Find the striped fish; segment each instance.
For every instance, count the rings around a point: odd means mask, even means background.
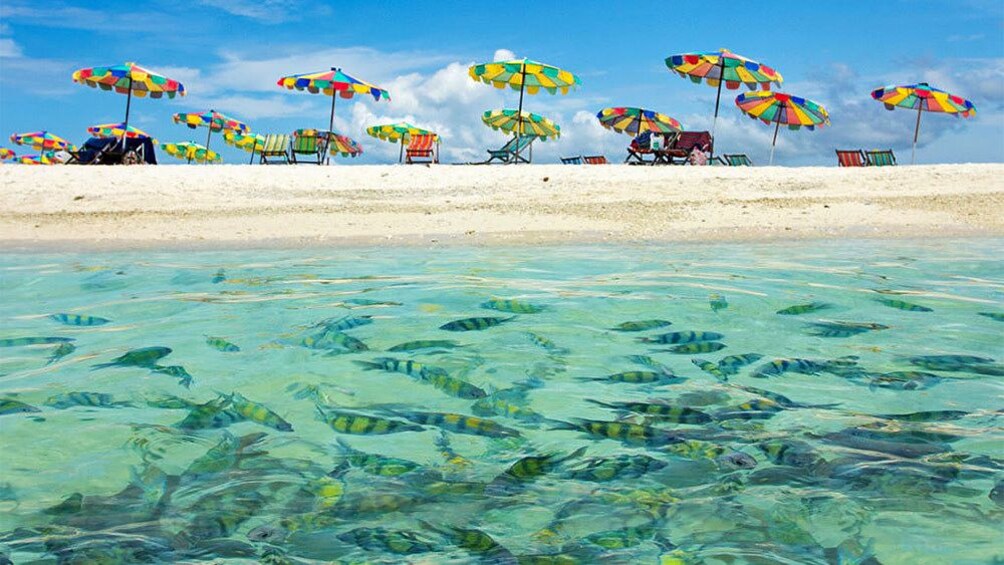
[[[506,318],[492,317],[475,317],[451,321],[439,327],[442,330],[458,332],[463,331],[481,331],[501,324],[508,321],[515,319],[515,316]]]
[[[838,321],[831,322],[818,322],[809,324],[809,335],[831,338],[842,338],[849,337],[872,331],[889,329],[889,327],[881,324],[873,323],[865,323]]]
[[[869,383],[869,389],[880,388],[885,388],[897,390],[921,390],[930,388],[938,384],[942,383],[945,379],[939,375],[916,371],[897,371],[895,372],[884,373],[874,376]]]
[[[914,422],[933,422],[952,421],[960,419],[970,415],[969,412],[954,410],[939,410],[935,411],[926,411],[898,414],[883,414],[875,415],[873,417],[891,420]]]
[[[671,384],[681,382],[685,379],[676,376],[672,374],[659,371],[626,371],[608,375],[603,377],[581,378],[580,380],[620,383],[641,384],[647,384],[658,383]]]
[[[655,446],[669,444],[680,440],[670,432],[649,426],[612,421],[601,421],[575,418],[565,422],[556,422],[552,430],[569,430],[582,432],[595,438],[616,440],[629,445],[636,445]]]
[[[375,454],[368,453],[355,449],[341,439],[337,439],[337,444],[343,463],[331,473],[337,475],[350,467],[359,469],[368,474],[372,475],[388,477],[398,476],[418,469],[420,465],[411,461]]]
[[[525,334],[531,343],[555,355],[563,355],[569,353],[568,349],[560,347],[551,340],[533,332],[527,332]]]
[[[423,427],[411,423],[363,414],[351,411],[334,409],[326,409],[316,405],[319,420],[324,422],[337,432],[356,435],[381,435],[412,431],[424,431]]]
[[[20,413],[27,413],[40,412],[40,409],[14,399],[6,398],[0,398],[0,415],[6,415]]]
[[[240,347],[222,338],[209,336],[206,336],[206,344],[215,349],[222,352],[240,352]]]
[[[649,356],[645,355],[629,355],[625,357],[630,361],[657,371],[672,375],[673,371],[668,367]]]
[[[124,401],[115,401],[111,394],[91,392],[70,392],[68,393],[63,393],[49,397],[44,403],[48,406],[60,409],[64,409],[78,406],[112,408],[131,406],[131,403]]]
[[[314,327],[319,328],[323,328],[330,332],[341,332],[373,323],[372,316],[347,316],[338,318],[330,318],[317,323]]]
[[[84,327],[97,326],[108,324],[111,320],[99,317],[91,316],[83,316],[74,314],[60,313],[49,315],[48,318],[64,325]]]
[[[821,302],[811,302],[811,303],[795,305],[777,311],[776,314],[781,315],[800,315],[815,312],[834,307],[830,304]]]
[[[623,322],[612,328],[613,331],[634,332],[645,331],[665,327],[672,324],[670,321],[658,319],[654,319],[650,320],[645,320],[629,321]]]
[[[400,373],[410,376],[416,379],[421,379],[428,372],[438,372],[443,370],[410,360],[403,360],[387,357],[381,357],[370,361],[354,361],[354,363],[364,368],[364,370],[379,370]]]
[[[634,455],[623,454],[612,457],[602,458],[594,458],[584,461],[582,466],[570,470],[565,476],[572,479],[595,482],[605,482],[620,479],[638,478],[648,473],[657,471],[667,466],[666,462],[642,454]]]
[[[717,379],[724,382],[728,380],[728,375],[721,369],[720,365],[709,361],[697,358],[692,358],[691,362],[703,371],[713,376]]]
[[[755,353],[744,354],[727,356],[721,359],[718,364],[719,370],[727,376],[731,376],[737,374],[741,368],[762,359],[762,355]]]
[[[831,408],[839,405],[839,403],[819,404],[806,404],[793,401],[787,397],[780,394],[765,390],[743,385],[732,385],[739,389],[772,401],[779,406],[786,408]]]
[[[724,337],[721,333],[706,331],[681,331],[679,332],[672,332],[655,336],[638,338],[638,341],[648,343],[671,344],[684,344],[709,341],[717,341]]]
[[[339,540],[370,551],[384,551],[399,555],[409,555],[437,551],[436,546],[430,541],[421,538],[419,533],[403,530],[394,530],[381,527],[359,527],[336,535]]]
[[[520,433],[516,430],[499,425],[493,421],[477,417],[454,413],[425,412],[409,411],[392,411],[391,413],[421,425],[428,426],[434,426],[447,431],[464,434],[498,438],[511,437],[520,437]]]
[[[75,338],[57,337],[21,337],[17,338],[10,338],[0,339],[0,347],[16,347],[38,345],[49,345],[73,342]]]
[[[50,365],[58,361],[64,357],[72,353],[76,350],[76,346],[69,342],[65,342],[60,344],[52,350],[51,354],[47,360],[46,365]]]
[[[389,352],[407,352],[425,349],[449,349],[461,347],[456,341],[448,340],[417,340],[398,344],[388,349]]]
[[[293,431],[293,426],[277,414],[265,406],[259,403],[250,400],[238,393],[232,393],[232,409],[239,414],[245,419],[280,431],[287,432]]]
[[[979,312],[978,315],[986,317],[999,322],[1004,322],[1004,313],[994,312]]]
[[[481,304],[482,308],[490,309],[503,312],[518,314],[530,314],[542,312],[546,309],[541,306],[534,305],[516,300],[496,299],[491,299]]]
[[[631,412],[650,417],[661,422],[688,424],[700,424],[710,422],[712,418],[707,414],[690,408],[659,403],[639,402],[604,402],[592,399],[584,399],[588,402],[620,412]]]
[[[179,366],[155,366],[151,368],[151,372],[168,375],[179,379],[179,384],[189,389],[193,381],[193,376],[189,374],[183,366]]]
[[[684,354],[707,353],[718,351],[725,348],[726,345],[719,342],[712,341],[708,342],[697,342],[684,344],[675,346],[665,351],[676,354]]]
[[[794,358],[792,359],[776,359],[760,366],[751,374],[752,377],[759,378],[766,378],[772,376],[779,376],[787,372],[792,372],[809,375],[816,375],[826,368],[826,362],[814,360]]]
[[[896,299],[880,298],[876,298],[875,301],[889,307],[901,310],[915,312],[933,312],[931,308],[919,305]]]
[[[336,331],[330,331],[326,329],[315,334],[304,337],[296,344],[310,349],[338,351],[365,351],[370,349],[364,342],[345,333]]]
[[[159,360],[167,356],[172,352],[172,348],[157,346],[152,346],[131,350],[107,363],[97,364],[92,366],[92,370],[111,367],[135,367],[154,368]]]
[[[487,396],[486,391],[462,379],[451,376],[442,369],[436,370],[426,370],[422,372],[420,380],[429,384],[449,395],[457,398],[466,399],[480,399]]]

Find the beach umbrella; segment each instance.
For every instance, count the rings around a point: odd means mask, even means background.
[[[87,128],[87,132],[93,137],[100,138],[120,138],[125,137],[133,139],[140,139],[153,138],[141,129],[131,126],[127,126],[121,123],[96,125]]]
[[[667,115],[639,108],[627,107],[612,107],[601,110],[596,116],[602,126],[620,133],[625,133],[635,136],[645,132],[653,132],[663,134],[683,131],[683,126],[675,119]]]
[[[770,90],[772,83],[782,84],[783,80],[781,74],[772,68],[742,56],[733,53],[726,49],[722,49],[716,52],[699,52],[671,55],[664,62],[671,71],[684,78],[688,78],[695,83],[703,82],[717,89],[713,126],[711,133],[713,139],[719,110],[722,85],[732,91],[744,86],[753,91],[759,86],[763,90]]]
[[[560,137],[560,126],[548,119],[537,114],[524,111],[520,112],[510,109],[485,111],[482,117],[482,121],[494,130],[498,130],[523,136],[533,136],[543,141],[552,138]]]
[[[480,64],[469,67],[469,76],[476,81],[480,81],[500,89],[507,87],[520,91],[518,108],[515,114],[518,120],[522,119],[524,92],[533,95],[543,90],[551,94],[566,94],[572,89],[582,84],[580,78],[568,71],[525,58],[521,59]],[[521,127],[514,126],[512,130],[521,130]]]
[[[809,130],[830,125],[828,113],[823,106],[811,100],[779,92],[758,91],[740,94],[736,99],[736,105],[745,113],[754,119],[758,119],[768,125],[774,122],[775,126],[770,157],[770,164],[772,164],[778,132],[781,125],[785,125],[788,129],[795,130],[803,127]]]
[[[883,103],[888,111],[898,107],[917,111],[917,115],[911,160],[914,164],[922,112],[935,112],[951,114],[968,118],[976,114],[975,106],[971,101],[930,86],[925,82],[912,85],[898,86],[888,86],[876,89],[871,94],[872,98]]]
[[[389,142],[400,143],[399,162],[403,160],[404,143],[409,143],[412,135],[434,135],[437,143],[439,142],[439,136],[434,132],[418,127],[406,122],[400,122],[391,124],[385,124],[368,127],[365,132],[371,136]]]
[[[185,159],[189,164],[193,161],[204,163],[222,162],[221,157],[215,152],[199,144],[188,142],[178,142],[176,143],[165,143],[161,144],[162,149],[171,156],[181,159]]]
[[[212,133],[217,132],[231,131],[242,134],[250,132],[250,127],[246,124],[235,119],[213,110],[209,110],[204,112],[182,113],[177,113],[173,115],[173,121],[177,124],[183,124],[191,129],[195,129],[199,127],[206,127],[208,131],[205,145],[208,149]]]
[[[10,139],[13,143],[24,146],[27,146],[40,151],[75,150],[76,148],[73,144],[58,136],[47,131],[42,131],[16,134],[11,134]]]
[[[16,158],[16,154],[13,150],[6,148],[0,147],[0,161],[6,160],[10,160]]]
[[[333,120],[336,98],[351,99],[357,94],[372,96],[375,101],[385,100],[390,101],[390,97],[388,91],[344,73],[341,69],[333,67],[328,71],[291,75],[280,78],[277,84],[282,87],[292,90],[306,91],[315,94],[321,93],[331,97],[331,104],[328,131],[333,131]]]
[[[161,98],[165,95],[169,98],[186,95],[185,87],[179,82],[148,70],[132,62],[127,62],[121,65],[86,68],[75,71],[72,76],[72,80],[78,83],[108,91],[113,90],[118,93],[127,95],[126,111],[123,131],[128,131],[131,100],[133,96],[140,97]]]
[[[56,163],[49,158],[45,153],[38,155],[25,155],[18,158],[17,160],[20,164],[27,165],[52,165]]]
[[[251,153],[251,157],[249,164],[253,163],[255,151],[260,147],[264,147],[265,138],[262,134],[248,133],[240,133],[232,131],[226,131],[224,134],[224,141],[228,144]]]

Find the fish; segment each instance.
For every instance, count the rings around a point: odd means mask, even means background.
[[[335,535],[340,540],[370,551],[384,551],[399,555],[410,555],[435,551],[437,547],[431,541],[421,538],[419,533],[405,530],[394,530],[381,527],[358,527],[351,530]]]
[[[389,352],[407,352],[425,349],[450,349],[462,347],[458,342],[450,340],[417,340],[398,344],[388,349]]]
[[[680,441],[678,437],[664,430],[645,425],[634,424],[611,421],[604,421],[576,418],[563,422],[557,420],[551,430],[563,430],[578,431],[599,439],[608,439],[620,441],[627,445],[641,445],[645,446],[662,445]]]
[[[890,329],[889,326],[875,323],[866,323],[839,321],[827,322],[818,322],[807,324],[810,329],[809,335],[831,338],[843,338],[850,337],[871,331]]]
[[[387,372],[394,372],[404,374],[420,380],[427,372],[435,372],[443,370],[410,360],[401,360],[389,357],[380,357],[370,361],[364,361],[358,360],[352,362],[368,370],[379,370]]]
[[[54,408],[63,409],[79,406],[111,408],[126,407],[133,406],[129,401],[115,401],[111,394],[91,392],[70,392],[51,396],[43,404]]]
[[[670,321],[658,319],[652,319],[650,320],[640,320],[623,322],[610,329],[614,331],[631,332],[647,331],[668,326],[672,324]]]
[[[957,410],[938,410],[936,411],[926,411],[898,414],[881,414],[873,415],[873,417],[892,420],[911,422],[931,422],[954,421],[969,416],[969,412]]]
[[[1004,313],[996,312],[979,312],[978,315],[983,316],[996,321],[1000,322],[1004,322]]]
[[[809,444],[801,441],[785,439],[773,439],[758,443],[756,447],[767,456],[773,464],[816,470],[826,467],[826,459],[816,453]]]
[[[484,492],[490,496],[496,496],[513,494],[516,489],[520,486],[533,481],[550,472],[565,462],[582,456],[586,451],[588,447],[582,447],[566,455],[557,454],[535,455],[523,457],[512,464],[486,486]]]
[[[683,439],[662,447],[663,451],[682,458],[698,461],[704,460],[715,461],[723,456],[733,452],[722,446],[711,442],[693,439]]]
[[[787,372],[791,372],[809,375],[817,375],[827,368],[827,362],[816,360],[796,358],[789,359],[776,359],[760,366],[755,369],[751,376],[757,378],[766,378],[772,376],[779,376]]]
[[[478,331],[487,329],[515,319],[516,315],[507,318],[491,317],[476,317],[461,319],[449,322],[439,327],[441,330],[457,332],[466,331]]]
[[[625,357],[632,362],[666,374],[672,375],[673,371],[668,367],[649,356],[645,355],[629,355]]]
[[[715,312],[728,308],[728,303],[725,297],[719,294],[711,294],[709,297],[709,304],[712,311]]]
[[[211,279],[211,284],[217,284],[225,281],[226,279],[225,271],[221,268],[215,273]]]
[[[366,351],[370,349],[365,343],[360,340],[342,332],[325,330],[301,338],[296,344],[306,348],[320,350],[345,351]]]
[[[65,342],[60,344],[52,350],[52,352],[46,363],[47,366],[57,362],[64,357],[72,353],[76,350],[76,346],[69,342]]]
[[[799,315],[816,312],[822,310],[834,307],[831,304],[822,302],[811,302],[811,303],[795,305],[777,311],[776,314],[781,315]]]
[[[360,308],[365,307],[385,307],[400,306],[403,304],[399,302],[356,298],[351,298],[343,301],[337,305],[347,308],[358,307]]]
[[[505,548],[496,542],[492,537],[480,530],[471,528],[462,528],[450,525],[439,527],[423,520],[418,521],[427,529],[443,536],[455,545],[473,554],[481,556],[484,561],[495,565],[517,565],[519,560]]]
[[[240,347],[230,342],[223,338],[218,337],[206,336],[206,344],[215,349],[222,352],[240,352]]]
[[[355,435],[381,435],[413,431],[417,432],[424,431],[423,427],[412,423],[363,414],[358,412],[338,409],[322,408],[319,404],[316,408],[319,420],[324,422],[337,432]]]
[[[481,304],[482,308],[495,310],[508,313],[521,314],[531,314],[543,312],[546,307],[531,304],[516,300],[496,299],[493,298]]]
[[[252,401],[237,392],[231,394],[231,409],[247,420],[260,424],[282,432],[290,432],[294,431],[292,425],[277,414],[262,404]]]
[[[762,355],[755,353],[746,353],[748,354],[733,355],[727,356],[721,359],[718,363],[719,370],[727,376],[731,376],[737,374],[741,368],[751,364],[763,358]]]
[[[578,380],[619,383],[642,384],[651,384],[655,383],[668,384],[674,384],[686,380],[680,377],[660,371],[627,371],[608,375],[601,377],[589,377],[581,378]]]
[[[555,355],[564,355],[569,353],[568,349],[560,347],[551,340],[533,332],[526,332],[525,334],[531,343]]]
[[[676,354],[684,354],[707,353],[714,352],[726,348],[725,344],[718,342],[710,341],[712,342],[702,342],[688,343],[676,346],[664,351]]]
[[[713,418],[704,412],[681,406],[675,406],[662,403],[640,402],[605,402],[592,399],[584,399],[588,402],[620,412],[630,412],[643,415],[662,422],[686,424],[700,424],[710,422]]]
[[[491,420],[462,414],[452,413],[408,411],[401,411],[393,410],[391,413],[420,425],[437,427],[443,430],[470,435],[498,438],[511,438],[522,437],[518,431],[501,425]]]
[[[8,338],[0,339],[0,347],[14,347],[38,345],[48,345],[68,343],[76,340],[74,338],[60,337],[20,337],[18,338]]]
[[[448,433],[445,431],[440,431],[434,441],[435,446],[441,455],[452,470],[461,470],[473,466],[473,462],[464,457],[455,451],[452,447]]]
[[[865,436],[855,433],[855,429],[851,428],[836,432],[824,434],[819,438],[827,442],[857,450],[870,451],[912,459],[916,459],[927,456],[950,451],[951,447],[947,444],[936,442],[906,442],[878,439]]]
[[[175,427],[185,430],[192,430],[222,428],[234,423],[243,421],[244,417],[234,411],[228,411],[232,403],[232,396],[221,396],[202,404],[193,405],[189,413],[181,422],[177,423]]]
[[[336,476],[350,468],[357,468],[370,475],[389,477],[394,477],[405,474],[420,468],[420,464],[407,460],[363,452],[354,448],[340,438],[336,440],[342,463],[330,474]]]
[[[815,408],[819,409],[837,407],[840,403],[807,404],[796,402],[783,395],[765,390],[743,385],[732,385],[739,389],[759,396],[769,400],[779,406],[786,408]]]
[[[329,332],[342,332],[365,325],[372,324],[373,320],[371,316],[347,316],[323,320],[314,325],[315,328],[323,328]]]
[[[573,468],[564,475],[570,479],[594,482],[606,482],[621,479],[638,478],[648,473],[657,471],[667,466],[667,462],[642,454],[623,454],[612,457],[600,458],[593,458],[584,461],[582,466]]]
[[[916,371],[896,371],[876,375],[869,381],[869,388],[886,388],[900,390],[921,390],[930,388],[944,381],[944,378],[936,374]]]
[[[1002,480],[998,480],[988,494],[988,498],[995,503],[998,507],[1004,507],[1004,479],[1000,479]]]
[[[720,381],[724,382],[728,380],[728,376],[721,368],[718,364],[698,358],[694,358],[690,361],[703,371],[713,376]]]
[[[637,338],[638,341],[646,343],[673,344],[686,344],[698,342],[712,341],[721,340],[724,336],[719,333],[707,331],[681,331],[677,332],[672,332],[655,336]]]
[[[38,408],[27,404],[14,399],[6,398],[0,398],[0,415],[5,415],[21,413],[36,413],[42,411]]]
[[[182,476],[196,476],[217,474],[234,468],[247,448],[256,444],[267,436],[263,433],[255,433],[246,435],[239,438],[224,430],[221,440],[204,454],[193,461],[184,472]]]
[[[92,370],[113,367],[139,367],[152,369],[156,367],[158,361],[171,353],[173,349],[166,347],[156,346],[131,350],[107,363],[97,364],[92,366]]]
[[[510,399],[501,391],[490,391],[486,397],[479,399],[471,405],[471,410],[474,415],[481,417],[498,416],[519,421],[528,424],[540,424],[546,419],[524,403],[525,401],[516,402]]]
[[[927,356],[914,356],[906,359],[908,363],[925,369],[951,372],[972,370],[974,367],[991,365],[995,360],[992,358],[967,355],[931,355]]]
[[[194,380],[193,376],[189,374],[183,366],[176,365],[170,366],[162,366],[156,365],[151,368],[151,372],[168,375],[179,379],[179,384],[189,389]]]
[[[484,398],[488,395],[485,390],[462,379],[451,376],[443,370],[431,371],[426,370],[420,376],[421,381],[431,384],[439,390],[451,396],[458,398],[471,400]]]
[[[880,298],[876,298],[875,301],[889,307],[901,310],[913,312],[933,312],[931,308],[896,299]]]
[[[85,316],[73,314],[61,313],[48,315],[49,319],[68,326],[86,327],[103,325],[112,321],[108,319],[94,316]]]

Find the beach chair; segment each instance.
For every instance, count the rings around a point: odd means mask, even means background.
[[[874,150],[866,151],[867,161],[868,166],[893,166],[897,165],[895,156],[892,150],[888,149],[889,150]]]
[[[725,162],[729,166],[753,166],[752,162],[748,156],[744,154],[726,154],[721,156]]]
[[[653,151],[651,147],[651,141],[652,133],[647,131],[633,138],[627,149],[628,155],[624,162],[627,164],[640,164],[649,165],[654,163],[654,159],[645,159],[644,155],[652,155]]]
[[[89,165],[102,164],[103,157],[105,160],[113,153],[120,140],[113,138],[90,138],[77,151],[69,151],[71,157],[67,164],[74,164]],[[117,160],[121,160],[122,153],[119,153]]]
[[[492,163],[493,161],[498,160],[505,164],[510,164],[518,162],[530,163],[532,160],[532,144],[536,136],[515,136],[501,148],[497,150],[488,150],[490,157],[484,164]]]
[[[436,154],[435,145],[437,136],[433,134],[421,134],[417,135],[412,135],[408,146],[406,149],[406,164],[425,163],[434,163],[438,162],[438,157]]]
[[[655,163],[670,164],[686,164],[692,149],[697,148],[702,151],[709,152],[713,151],[713,142],[710,132],[705,131],[691,132],[685,132],[679,133],[671,143],[667,143],[665,148],[653,152],[656,158]]]
[[[276,159],[281,157],[287,164],[291,163],[288,150],[290,143],[290,136],[285,134],[267,134],[263,146],[260,150],[260,164],[269,164],[268,158]]]
[[[325,147],[327,138],[324,132],[320,132],[314,129],[299,129],[293,132],[289,155],[293,164],[297,164],[301,162],[298,155],[306,157],[302,162],[314,163],[319,165],[323,163]]]
[[[590,165],[604,165],[609,163],[605,156],[599,155],[601,156],[583,156],[582,158],[585,164]]]
[[[863,167],[867,166],[867,161],[864,152],[859,149],[857,150],[835,150],[838,158],[838,166],[843,167]]]
[[[560,157],[562,164],[569,165],[579,165],[583,164],[583,156],[575,156],[573,157]]]

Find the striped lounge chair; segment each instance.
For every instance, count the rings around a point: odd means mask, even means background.
[[[306,162],[318,164],[322,164],[324,156],[324,146],[326,142],[325,132],[320,132],[315,129],[298,129],[293,132],[292,137],[292,143],[290,147],[290,158],[294,164],[302,162]],[[298,159],[298,155],[308,157],[305,159]]]
[[[579,165],[583,164],[583,156],[574,156],[572,157],[560,157],[562,164],[571,165]]]
[[[506,164],[511,164],[519,162],[530,163],[532,160],[532,144],[536,136],[524,136],[514,137],[501,148],[497,150],[488,150],[490,158],[482,164],[489,164],[496,160]]]
[[[433,134],[421,134],[419,135],[412,135],[410,142],[406,150],[406,163],[410,164],[421,163],[438,163],[438,157],[436,153],[435,145],[437,136]]]
[[[867,161],[868,166],[893,166],[897,165],[895,156],[892,150],[888,149],[889,150],[874,150],[866,151]]]
[[[744,154],[727,154],[721,156],[726,165],[735,167],[736,166],[753,166],[752,162],[748,156]]]
[[[836,150],[836,154],[838,158],[838,165],[841,167],[864,167],[868,165],[864,152],[859,149],[857,150]]]
[[[599,156],[583,156],[582,158],[585,164],[590,165],[600,165],[609,164],[609,163],[605,156],[601,155]]]
[[[290,141],[290,136],[286,134],[268,134],[265,139],[262,149],[260,151],[260,164],[269,164],[269,158],[275,159],[282,158],[286,164],[290,163],[289,151]]]

